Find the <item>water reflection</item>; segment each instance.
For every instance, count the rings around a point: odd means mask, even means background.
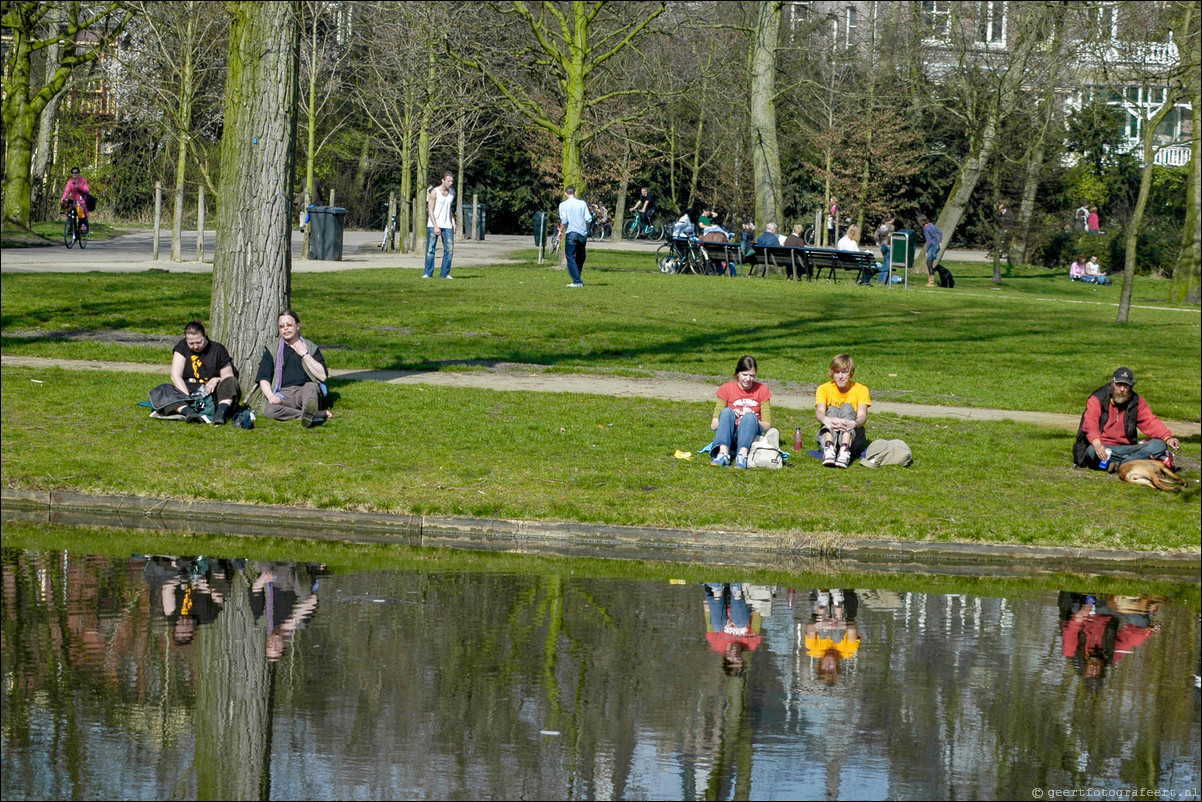
[[[1033,788],[1152,788],[1199,797],[1199,614],[1161,597],[1088,596],[1088,587],[1002,598],[891,588],[781,588],[731,581],[690,585],[575,577],[570,570],[529,574],[350,570],[318,564],[190,557],[118,558],[2,550],[3,798],[690,798],[1031,798]]]

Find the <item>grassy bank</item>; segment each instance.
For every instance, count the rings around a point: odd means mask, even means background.
[[[1174,308],[1165,301],[1168,283],[1151,277],[1137,281],[1131,324],[1114,326],[1118,287],[1088,287],[1041,269],[1013,270],[1000,290],[991,286],[989,265],[956,265],[957,289],[941,291],[739,279],[662,275],[653,271],[652,255],[597,251],[590,254],[585,292],[567,291],[565,272],[528,265],[456,270],[456,282],[422,282],[414,270],[384,269],[293,275],[293,303],[304,319],[306,335],[321,344],[332,366],[345,368],[466,370],[501,363],[533,364],[560,371],[610,372],[651,377],[664,370],[718,380],[728,376],[741,353],[756,354],[765,379],[811,386],[825,379],[830,357],[843,350],[854,355],[859,366],[857,375],[880,400],[1076,413],[1117,364],[1131,365],[1155,410],[1165,418],[1200,419],[1202,372],[1196,345],[1202,335],[1198,309]],[[162,336],[179,336],[184,321],[208,318],[210,276],[167,274],[7,275],[4,280],[3,353],[168,363]],[[118,330],[160,337],[147,345],[63,336],[78,331]]]
[[[674,450],[695,450],[708,442],[710,405],[548,394],[531,394],[349,382],[340,385],[339,418],[316,431],[262,420],[253,432],[155,421],[134,405],[156,381],[141,375],[5,368],[0,386],[3,414],[0,473],[8,486],[352,509],[780,533],[826,533],[832,536],[946,540],[1164,550],[1197,549],[1200,514],[1197,488],[1178,497],[1120,483],[1115,477],[1072,469],[1067,434],[1020,424],[870,416],[870,437],[901,437],[912,446],[917,460],[911,469],[831,470],[801,455],[787,471],[743,471],[711,469],[701,457],[677,461]],[[814,428],[809,414],[779,410],[776,423],[783,430]],[[1201,457],[1196,437],[1182,448],[1189,461]]]

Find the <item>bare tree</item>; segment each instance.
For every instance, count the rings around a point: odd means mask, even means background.
[[[663,3],[544,2],[535,8],[516,0],[503,9],[500,22],[508,35],[489,49],[453,53],[462,63],[479,71],[513,109],[531,125],[550,134],[562,147],[563,183],[576,185],[584,194],[585,178],[582,168],[582,148],[609,126],[629,121],[625,114],[598,125],[587,124],[588,111],[611,99],[644,94],[645,87],[597,87],[605,64],[634,44],[664,10]]]
[[[195,144],[197,105],[215,106],[221,90],[220,72],[225,71],[224,48],[228,18],[220,6],[196,0],[182,0],[175,2],[139,2],[131,6],[138,13],[130,26],[118,59],[122,73],[120,82],[123,104],[127,114],[141,115],[143,121],[175,144],[174,204],[170,260],[182,261],[182,233],[189,154],[202,168],[202,174],[212,190],[211,178]]]
[[[3,216],[6,223],[28,232],[31,212],[31,176],[33,145],[40,114],[62,89],[73,70],[97,58],[121,32],[129,18],[121,3],[94,5],[77,2],[67,3],[65,17],[55,31],[45,31],[43,22],[51,12],[64,4],[53,2],[5,2],[0,16],[0,24],[11,34],[11,45],[4,48],[5,62],[2,74],[3,101],[0,109],[5,135],[5,166],[3,176]],[[57,45],[59,49],[56,63],[46,65],[44,79],[39,87],[32,82],[32,64],[35,54]]]

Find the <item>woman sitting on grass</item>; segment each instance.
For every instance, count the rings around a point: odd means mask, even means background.
[[[1086,264],[1083,257],[1077,256],[1070,267],[1069,276],[1071,281],[1085,282],[1086,278]]]
[[[1085,266],[1086,277],[1085,282],[1101,285],[1109,285],[1112,283],[1110,279],[1101,268],[1096,255],[1091,257],[1090,261]]]
[[[715,433],[711,449],[711,466],[725,467],[731,464],[730,453],[733,445],[736,450],[734,464],[736,468],[747,468],[748,453],[755,438],[771,427],[770,392],[766,385],[756,381],[757,365],[754,356],[746,355],[738,360],[735,371],[735,379],[722,385],[716,393],[718,399],[710,426]]]

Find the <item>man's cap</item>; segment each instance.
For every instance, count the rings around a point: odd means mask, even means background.
[[[1132,386],[1136,383],[1132,370],[1126,367],[1120,367],[1114,371],[1112,382]]]

